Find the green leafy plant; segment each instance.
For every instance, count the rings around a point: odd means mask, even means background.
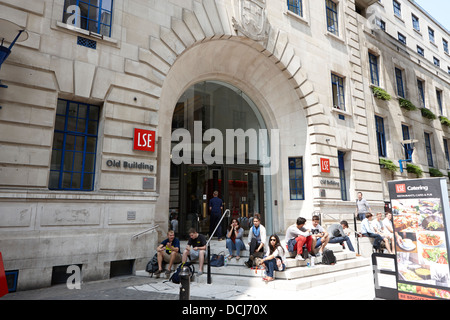
[[[417,108],[413,103],[408,100],[403,98],[399,98],[399,101],[400,107],[404,109],[409,111],[413,111],[417,110]]]
[[[442,125],[444,125],[448,127],[450,127],[450,121],[447,117],[441,116],[439,116],[439,119]]]
[[[382,158],[380,158],[379,161],[380,166],[383,168],[393,172],[396,172],[399,168],[390,160]]]
[[[423,171],[419,166],[412,164],[408,163],[406,167],[407,172],[410,173],[416,174],[418,178],[422,177],[423,173]]]
[[[431,177],[443,177],[444,175],[439,169],[433,168],[429,168],[429,172]]]
[[[378,99],[382,100],[387,101],[391,100],[391,96],[383,89],[378,87],[373,86],[375,87],[372,87],[372,91],[375,97]]]
[[[421,108],[421,110],[422,116],[428,119],[433,120],[437,118],[435,114],[430,110],[426,108]]]

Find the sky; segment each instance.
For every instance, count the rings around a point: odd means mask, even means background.
[[[450,0],[415,0],[415,2],[432,16],[436,20],[442,25],[450,32]]]

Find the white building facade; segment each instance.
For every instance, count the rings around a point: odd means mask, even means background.
[[[216,189],[234,217],[249,217],[258,211],[269,233],[281,233],[300,216],[310,218],[313,213],[354,213],[356,192],[362,192],[374,211],[383,211],[388,198],[387,180],[415,178],[415,174],[380,168],[380,157],[396,163],[407,158],[402,142],[414,142],[411,163],[423,170],[423,176],[430,176],[430,167],[448,176],[450,131],[439,119],[428,120],[420,110],[408,111],[400,106],[401,97],[440,116],[449,118],[450,82],[449,32],[412,1],[328,0],[39,0],[0,0],[0,19],[11,21],[27,31],[28,40],[16,44],[0,71],[0,80],[9,88],[0,88],[0,246],[6,269],[16,275],[19,290],[56,284],[70,265],[80,265],[84,281],[107,278],[130,270],[143,269],[169,228],[169,216],[177,216],[181,238],[192,225],[205,234],[209,232],[209,200]],[[263,133],[256,142],[247,136],[244,149],[233,148],[231,153],[211,138],[210,133],[224,134],[229,130]],[[392,96],[388,102],[374,97],[373,88],[380,87]],[[266,150],[271,160],[265,163],[254,151]],[[192,138],[180,153],[181,136]],[[156,226],[156,230],[133,236]],[[269,142],[265,149],[261,147],[262,140]],[[207,154],[217,161],[204,159]]]

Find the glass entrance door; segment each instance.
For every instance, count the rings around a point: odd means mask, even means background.
[[[231,218],[236,218],[240,219],[241,225],[244,229],[248,229],[249,225],[248,222],[255,213],[260,213],[264,220],[263,203],[263,195],[261,185],[259,170],[255,169],[254,170],[245,168],[229,168],[225,170],[227,182],[226,198],[227,208],[230,209],[231,214]]]

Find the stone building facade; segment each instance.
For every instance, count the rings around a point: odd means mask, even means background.
[[[6,270],[16,271],[19,290],[49,285],[70,265],[80,265],[84,281],[107,278],[128,268],[143,269],[168,229],[170,212],[177,214],[184,234],[190,223],[194,209],[189,197],[193,192],[199,202],[198,222],[208,222],[207,204],[213,189],[220,188],[226,207],[242,218],[261,211],[267,231],[282,233],[299,215],[309,218],[316,211],[329,214],[354,212],[355,192],[362,191],[374,211],[383,211],[387,196],[387,180],[413,178],[414,174],[387,171],[379,166],[380,157],[393,160],[405,159],[402,140],[417,140],[411,160],[428,175],[432,166],[447,176],[449,129],[438,121],[425,119],[419,111],[407,111],[399,106],[399,85],[402,80],[404,98],[419,106],[424,96],[425,107],[437,115],[448,116],[450,58],[448,52],[449,33],[412,1],[336,0],[166,0],[36,0],[0,0],[0,19],[8,20],[27,30],[28,40],[17,44],[0,70],[0,79],[8,88],[0,88],[0,246]],[[270,139],[271,164],[266,174],[259,158],[251,165],[232,163],[206,164],[202,161],[173,165],[174,128],[194,129],[197,120],[203,120],[202,134],[214,124],[230,121],[230,128],[266,129]],[[393,98],[389,101],[376,100],[372,92],[374,86],[384,88]],[[151,141],[154,145],[150,151],[137,148]],[[409,139],[404,138],[404,126],[409,128]],[[134,236],[156,225],[156,230]]]

